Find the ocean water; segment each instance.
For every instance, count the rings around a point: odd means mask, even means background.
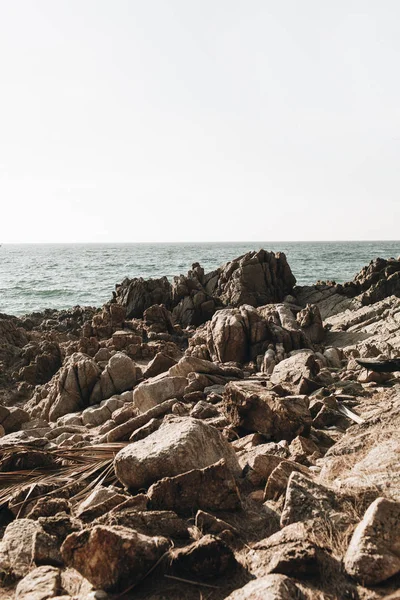
[[[400,256],[400,241],[370,241],[365,242],[272,242],[156,244],[49,244],[1,245],[0,250],[0,313],[21,315],[50,308],[64,309],[77,305],[100,306],[111,298],[115,285],[127,277],[155,278],[164,275],[171,279],[175,275],[186,274],[193,262],[199,262],[207,272],[251,250],[263,249],[284,252],[299,285],[311,284],[318,280],[333,280],[341,283],[351,280],[362,267],[377,257],[387,258]]]

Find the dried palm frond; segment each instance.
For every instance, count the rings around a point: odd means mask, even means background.
[[[26,490],[22,504],[26,501],[33,487],[38,485],[51,486],[51,491],[40,494],[35,494],[35,500],[45,496],[56,496],[68,489],[72,493],[68,494],[73,502],[81,501],[99,485],[116,483],[117,479],[114,473],[113,464],[115,454],[128,443],[111,443],[77,448],[58,448],[39,451],[42,455],[51,459],[47,464],[31,469],[7,469],[7,464],[12,464],[11,458],[30,451],[37,452],[37,448],[26,446],[18,446],[0,450],[0,507],[5,505],[20,493]]]

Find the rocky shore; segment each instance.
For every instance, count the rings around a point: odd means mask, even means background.
[[[360,367],[356,358],[400,358],[400,260],[375,259],[349,283],[319,282],[312,286],[298,287],[284,254],[261,250],[242,256],[207,274],[197,262],[186,276],[153,280],[125,279],[102,308],[80,307],[64,311],[49,310],[19,318],[0,313],[0,598],[22,600],[102,600],[111,599],[186,600],[400,599],[400,373],[380,373]]]

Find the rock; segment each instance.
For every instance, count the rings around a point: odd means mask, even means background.
[[[19,519],[9,524],[6,529],[2,540],[0,543],[0,570],[11,573],[17,577],[24,577],[32,564],[38,565],[43,564],[58,565],[62,563],[56,538],[47,534],[43,529],[39,523],[29,519]]]
[[[157,333],[167,333],[174,334],[174,327],[171,314],[164,305],[160,305],[156,304],[146,309],[143,314],[143,320],[148,330]]]
[[[165,278],[144,280],[143,278],[137,278],[130,280],[126,278],[121,284],[116,286],[116,299],[119,304],[126,308],[126,314],[127,318],[142,318],[144,311],[152,306],[156,304],[163,304],[170,307],[171,299],[171,285],[166,277]]]
[[[171,552],[171,566],[173,571],[183,576],[200,580],[207,579],[220,576],[234,569],[237,564],[236,560],[232,551],[220,538],[210,535],[206,535],[199,540],[184,548],[176,549]]]
[[[286,492],[285,503],[281,518],[281,526],[283,527],[292,523],[320,518],[322,518],[336,526],[345,523],[349,524],[346,516],[339,509],[336,494],[331,490],[313,481],[300,472],[294,471],[290,475]]]
[[[122,440],[126,440],[137,431],[148,424],[153,419],[163,416],[172,410],[177,401],[174,397],[151,408],[142,414],[135,416],[131,418],[127,418],[131,411],[126,411],[115,419],[119,424],[108,432],[107,437],[107,442],[113,442]],[[119,418],[121,416],[124,418]]]
[[[17,585],[15,598],[18,600],[46,600],[58,596],[61,586],[60,570],[57,568],[49,566],[41,566],[36,568],[25,576]]]
[[[319,556],[322,552],[313,540],[312,533],[309,528],[302,523],[295,523],[285,527],[280,531],[265,539],[257,543],[252,547],[252,551],[248,558],[251,563],[252,571],[258,576],[263,576],[272,573],[278,573],[291,576],[298,578],[304,576],[308,577],[319,572],[320,564]]]
[[[268,390],[259,383],[250,381],[231,382],[226,386],[224,394],[224,412],[233,425],[241,427],[247,431],[258,432],[273,440],[279,441],[283,439],[290,441],[298,435],[309,435],[311,424],[311,416],[309,411],[306,397],[281,397]]]
[[[394,295],[400,298],[400,261],[392,258],[388,260],[377,258],[364,268],[354,277],[353,281],[343,285],[342,292],[349,297],[360,296],[361,305],[370,305],[388,297]]]
[[[38,398],[34,396],[27,404],[25,408],[32,416],[42,418],[46,420],[55,421],[60,417],[69,413],[77,412],[86,408],[89,404],[89,398],[98,379],[101,371],[97,363],[89,357],[80,353],[73,353],[65,362],[63,366],[56,374],[48,384],[48,391],[46,395]]]
[[[169,543],[166,538],[158,537],[150,537],[124,527],[96,525],[92,528],[68,536],[62,546],[61,551],[65,563],[78,571],[96,587],[109,591],[122,591],[141,580],[169,548]]]
[[[243,587],[232,592],[225,600],[305,600],[305,597],[300,590],[290,578],[286,576],[278,574],[273,574],[250,581]]]
[[[54,516],[59,513],[63,512],[66,513],[70,513],[71,508],[69,502],[66,498],[59,498],[43,497],[38,500],[27,514],[26,517],[28,519],[36,520],[40,517],[45,517]]]
[[[325,331],[320,311],[317,305],[307,304],[305,308],[298,312],[296,319],[302,330],[311,343],[317,344],[323,342],[325,335]]]
[[[384,498],[377,498],[368,508],[363,518],[356,528],[354,532],[344,559],[344,565],[347,573],[363,585],[370,586],[378,585],[400,572],[400,503]]]
[[[289,456],[287,448],[280,444],[272,443],[262,444],[246,451],[242,451],[237,454],[239,462],[243,469],[243,474],[250,483],[255,486],[260,486],[265,484],[268,478],[273,471],[280,463],[283,460]]]
[[[226,459],[226,464],[233,474],[238,474],[240,470],[234,451],[217,430],[201,421],[186,417],[178,417],[169,422],[164,423],[158,430],[143,440],[131,444],[120,450],[116,456],[114,464],[116,474],[118,478],[126,487],[136,489],[149,486],[163,477],[172,477],[193,469],[203,468],[213,464],[222,458]]]
[[[75,511],[76,516],[80,518],[82,521],[89,522],[122,503],[128,498],[126,495],[120,493],[115,489],[108,488],[103,486],[94,489],[92,493],[79,504]]]
[[[263,499],[266,501],[269,500],[277,500],[286,493],[287,488],[290,475],[294,472],[301,472],[306,475],[311,473],[307,468],[295,462],[281,459],[270,474],[265,487]]]
[[[99,381],[93,390],[90,399],[90,403],[93,404],[105,399],[133,388],[137,381],[140,375],[140,370],[132,359],[125,354],[118,352],[111,357],[106,367],[102,373]]]
[[[133,400],[134,404],[142,413],[171,398],[179,398],[183,397],[185,389],[187,385],[187,381],[186,377],[171,377],[163,373],[140,384],[135,389],[133,395]]]
[[[400,471],[398,458],[400,451],[400,395],[397,387],[387,391],[373,413],[362,425],[353,425],[325,455],[323,467],[321,473],[321,481],[339,491],[343,488],[347,493],[372,495],[372,500],[378,495],[384,496],[388,495],[395,500],[400,501]]]
[[[311,350],[301,350],[288,358],[283,360],[276,365],[270,379],[273,384],[294,385],[298,384],[301,378],[304,377],[311,380],[319,372],[319,367],[314,354]]]
[[[102,517],[98,519],[96,523],[115,526],[121,526],[136,530],[137,532],[152,536],[159,536],[176,539],[185,539],[189,538],[188,524],[173,511],[155,510],[148,511],[137,510],[137,508],[123,508],[119,507],[107,513]]]
[[[12,433],[20,430],[22,424],[28,422],[30,419],[29,413],[21,408],[17,407],[8,407],[8,415],[0,422],[4,430],[5,434]]]
[[[193,407],[190,413],[191,417],[199,419],[207,419],[213,417],[219,416],[219,412],[217,408],[211,404],[205,401],[201,400]]]
[[[295,280],[288,264],[284,253],[275,253],[262,250],[256,252],[250,252],[226,264],[219,275],[214,294],[224,305],[239,306],[245,304],[253,306],[260,306],[273,302],[281,302],[286,295],[292,292]]]
[[[158,510],[173,510],[180,514],[191,513],[197,509],[216,511],[233,511],[241,508],[241,502],[238,489],[234,478],[231,472],[227,467],[223,459],[217,463],[202,469],[195,469],[174,477],[166,477],[151,486],[148,491],[151,508]]]
[[[311,439],[301,436],[297,436],[291,443],[289,447],[290,454],[293,460],[298,463],[305,464],[309,464],[309,456],[318,454],[321,456],[319,447]]]
[[[201,510],[198,510],[197,514],[196,512],[195,523],[196,527],[204,534],[213,534],[218,536],[223,533],[227,531],[235,537],[239,537],[239,533],[237,529],[223,520],[218,518],[211,514]]]
[[[112,342],[114,347],[118,352],[125,349],[128,349],[130,345],[141,345],[142,341],[142,337],[131,331],[127,330],[120,330],[113,333],[112,338]]]
[[[213,362],[191,356],[185,356],[180,359],[178,363],[169,369],[169,376],[180,377],[187,377],[191,372],[218,375],[224,375],[225,371],[218,365]]]
[[[146,379],[152,378],[165,372],[175,365],[177,361],[173,358],[159,351],[149,363],[147,367],[143,373],[143,377]]]
[[[248,347],[246,325],[242,312],[238,309],[224,309],[217,312],[212,319],[209,327],[208,346],[211,357],[214,361],[225,362],[232,361],[240,363],[244,363],[247,359],[248,355]]]

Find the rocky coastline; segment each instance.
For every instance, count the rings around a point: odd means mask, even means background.
[[[260,250],[237,258],[209,274],[196,262],[186,276],[148,280],[125,279],[102,308],[78,307],[63,311],[48,310],[19,318],[0,313],[0,598],[21,600],[204,599],[213,600],[400,599],[400,373],[368,371],[357,363],[357,358],[393,359],[400,357],[400,259],[375,259],[349,283],[319,282],[312,286],[298,286],[284,254]]]

